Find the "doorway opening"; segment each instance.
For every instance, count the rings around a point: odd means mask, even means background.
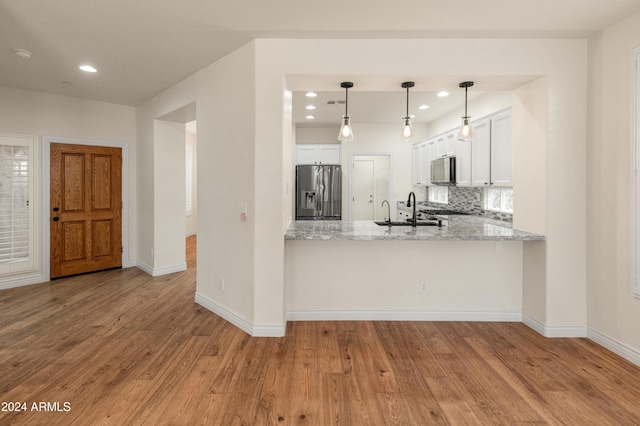
[[[381,205],[385,199],[391,204],[395,203],[391,199],[391,154],[385,153],[353,154],[350,170],[351,175],[350,180],[350,220],[385,220],[389,215],[387,206]]]

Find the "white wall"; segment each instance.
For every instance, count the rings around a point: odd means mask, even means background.
[[[4,87],[0,86],[0,132],[36,135],[40,137],[46,136],[73,139],[119,142],[129,145],[129,164],[123,164],[129,171],[129,194],[128,203],[129,235],[127,239],[130,251],[129,259],[122,259],[125,265],[135,262],[137,225],[136,217],[137,203],[135,164],[136,156],[135,109],[130,107],[40,92]],[[42,276],[42,264],[35,275]],[[36,218],[38,223],[42,223],[42,217]],[[50,212],[41,212],[47,216]],[[48,259],[49,253],[43,253]]]
[[[410,319],[413,314],[415,319],[487,319],[518,320],[522,304],[522,242],[460,241],[286,241],[286,308],[289,316],[313,319],[327,318],[356,319],[386,319],[391,320]],[[419,290],[421,281],[426,283],[427,291],[423,293]]]
[[[339,132],[339,126],[334,127],[336,128],[324,127],[315,128],[309,127],[297,127],[296,125],[295,132],[296,144],[340,144],[340,142],[336,139]]]
[[[631,295],[631,271],[633,231],[631,214],[633,199],[632,194],[633,170],[632,166],[631,107],[631,50],[640,46],[640,13],[636,13],[589,40],[589,61],[588,194],[587,258],[588,262],[588,320],[592,332],[604,334],[626,346],[634,349],[637,354],[640,350],[640,334],[637,329],[640,318],[640,299]]]
[[[157,275],[181,269],[184,261],[184,172],[180,177],[176,175],[175,167],[181,167],[184,171],[184,125],[160,120],[156,120],[170,113],[193,103],[196,97],[196,77],[192,76],[177,85],[136,107],[137,160],[136,167],[138,186],[138,216],[140,220],[137,234],[138,244],[137,259],[139,266],[149,273]],[[168,183],[166,175],[167,170],[171,170],[171,176],[182,180],[182,189],[176,187],[178,193],[165,189],[167,184],[173,187],[173,183]],[[171,125],[180,125],[182,130],[174,129]],[[178,139],[180,139],[181,150],[178,155]],[[166,137],[166,143],[160,143]],[[168,210],[160,210],[163,206]]]
[[[192,154],[192,212],[186,218],[186,223],[185,232],[187,236],[195,235],[197,231],[197,136],[189,131],[189,123],[187,126],[186,141],[185,145],[187,149],[191,150]],[[192,127],[196,122],[192,122]]]
[[[255,129],[256,116],[255,99],[255,51],[253,42],[197,73],[198,175],[198,211],[197,300],[227,318],[232,317],[245,324],[254,323],[254,286],[257,254],[255,237],[258,219],[256,215],[257,181],[266,180],[277,186],[274,190],[280,195],[283,191],[281,175],[282,149],[282,140],[271,140],[270,149],[276,151],[281,161],[277,163],[263,165],[268,169],[276,169],[278,180],[271,179],[258,169],[256,162],[257,139]],[[278,230],[282,217],[278,216],[269,226]],[[240,209],[246,205],[247,221],[241,221]],[[266,200],[275,204],[279,213],[282,204],[279,200]],[[224,280],[224,289],[221,289],[220,280]],[[282,104],[282,91],[278,102]],[[278,130],[282,133],[280,120]]]
[[[185,207],[184,203],[186,186],[185,165],[185,143],[186,133],[185,124],[159,120],[154,120],[154,188],[156,193],[154,197],[154,254],[153,275],[159,275],[169,272],[181,271],[186,269],[186,251],[184,230],[186,225]]]

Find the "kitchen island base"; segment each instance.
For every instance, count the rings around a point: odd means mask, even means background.
[[[287,320],[449,320],[472,321],[520,321],[523,304],[523,241],[428,241],[286,240],[285,245],[285,285]]]

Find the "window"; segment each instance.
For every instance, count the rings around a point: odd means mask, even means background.
[[[186,213],[191,215],[193,208],[193,167],[192,150],[187,148],[185,155],[186,187]]]
[[[513,192],[512,188],[484,188],[484,209],[487,210],[505,213],[513,213]]]
[[[33,163],[35,138],[9,135],[0,135],[0,275],[11,274],[33,269],[34,265],[34,215],[33,211],[34,189],[34,170]]]
[[[428,189],[428,201],[436,203],[448,204],[449,192],[449,188],[446,186],[430,186]]]

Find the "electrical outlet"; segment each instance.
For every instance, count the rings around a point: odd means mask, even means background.
[[[225,282],[224,278],[219,278],[219,289],[220,291],[224,291],[225,287]]]
[[[428,288],[427,283],[426,281],[420,281],[419,284],[419,292],[422,293],[426,293]]]

